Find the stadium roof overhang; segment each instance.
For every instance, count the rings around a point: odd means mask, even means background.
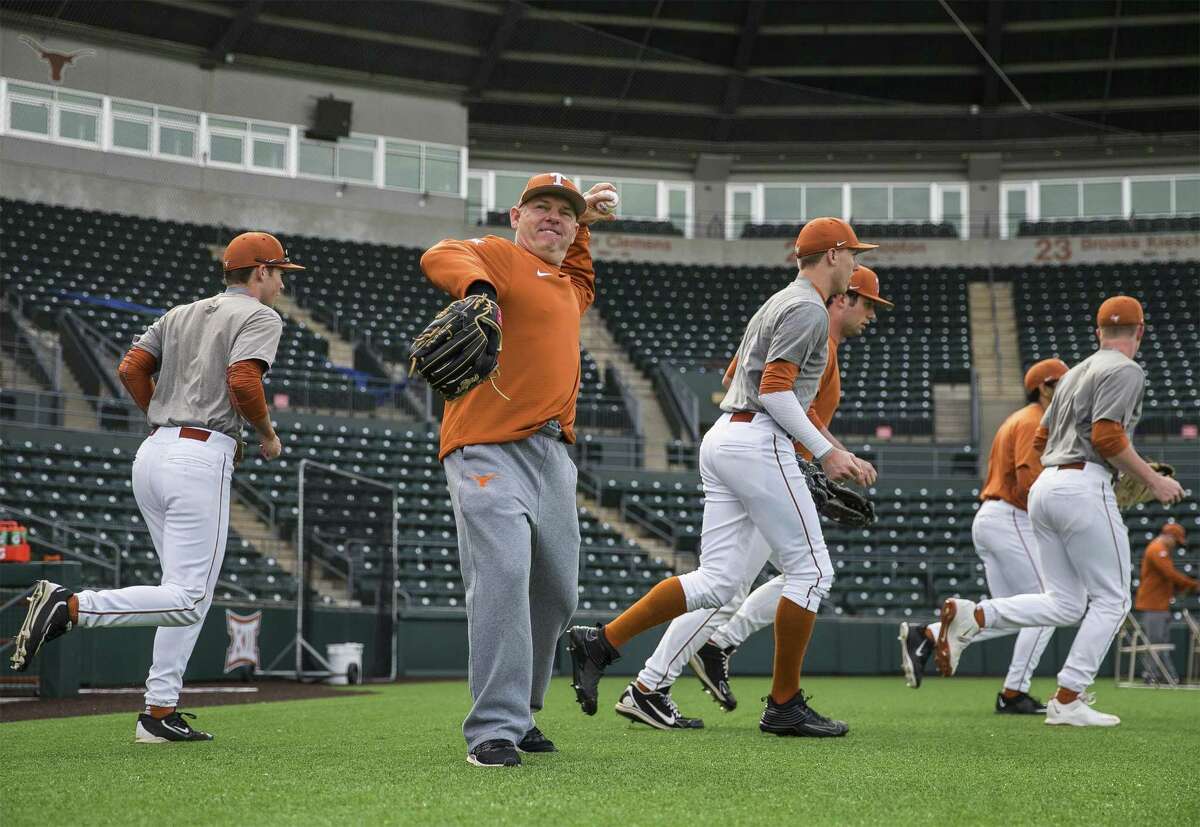
[[[690,166],[704,153],[732,155],[740,168],[910,164],[935,166],[970,152],[1001,152],[1031,164],[1138,160],[1155,151],[1157,159],[1195,157],[1200,126],[1200,11],[1194,2],[1098,0],[1054,4],[1029,0],[884,2],[857,4],[752,1],[709,3],[626,0],[595,2],[412,0],[406,2],[149,0],[145,2],[20,2],[5,2],[1,19],[58,34],[92,38],[183,57],[213,70],[230,65],[318,77],[460,100],[469,107],[471,151],[497,157],[535,152],[577,157],[609,156],[623,163]]]

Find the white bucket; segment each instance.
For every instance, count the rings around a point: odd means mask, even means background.
[[[362,657],[364,645],[360,643],[348,642],[326,645],[326,657],[333,675],[324,681],[329,684],[338,685],[357,684],[362,682]]]

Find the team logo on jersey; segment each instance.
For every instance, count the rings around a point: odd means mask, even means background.
[[[240,666],[250,666],[256,669],[260,667],[260,659],[258,639],[261,626],[262,610],[246,616],[240,615],[226,608],[226,620],[229,639],[225,659],[224,671],[227,673]]]

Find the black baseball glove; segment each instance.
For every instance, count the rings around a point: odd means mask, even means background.
[[[430,385],[447,399],[458,398],[499,372],[498,355],[502,345],[501,312],[496,302],[483,295],[471,295],[455,301],[442,310],[414,340],[410,348],[411,372],[419,373]]]
[[[873,504],[866,496],[843,484],[830,480],[819,466],[796,457],[806,478],[807,484],[817,509],[820,514],[842,525],[853,527],[866,527],[877,521]]]

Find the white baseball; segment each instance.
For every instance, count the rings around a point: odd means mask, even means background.
[[[599,198],[594,206],[600,213],[607,214],[613,212],[619,204],[619,197],[617,193],[613,191],[604,191],[598,194]]]

